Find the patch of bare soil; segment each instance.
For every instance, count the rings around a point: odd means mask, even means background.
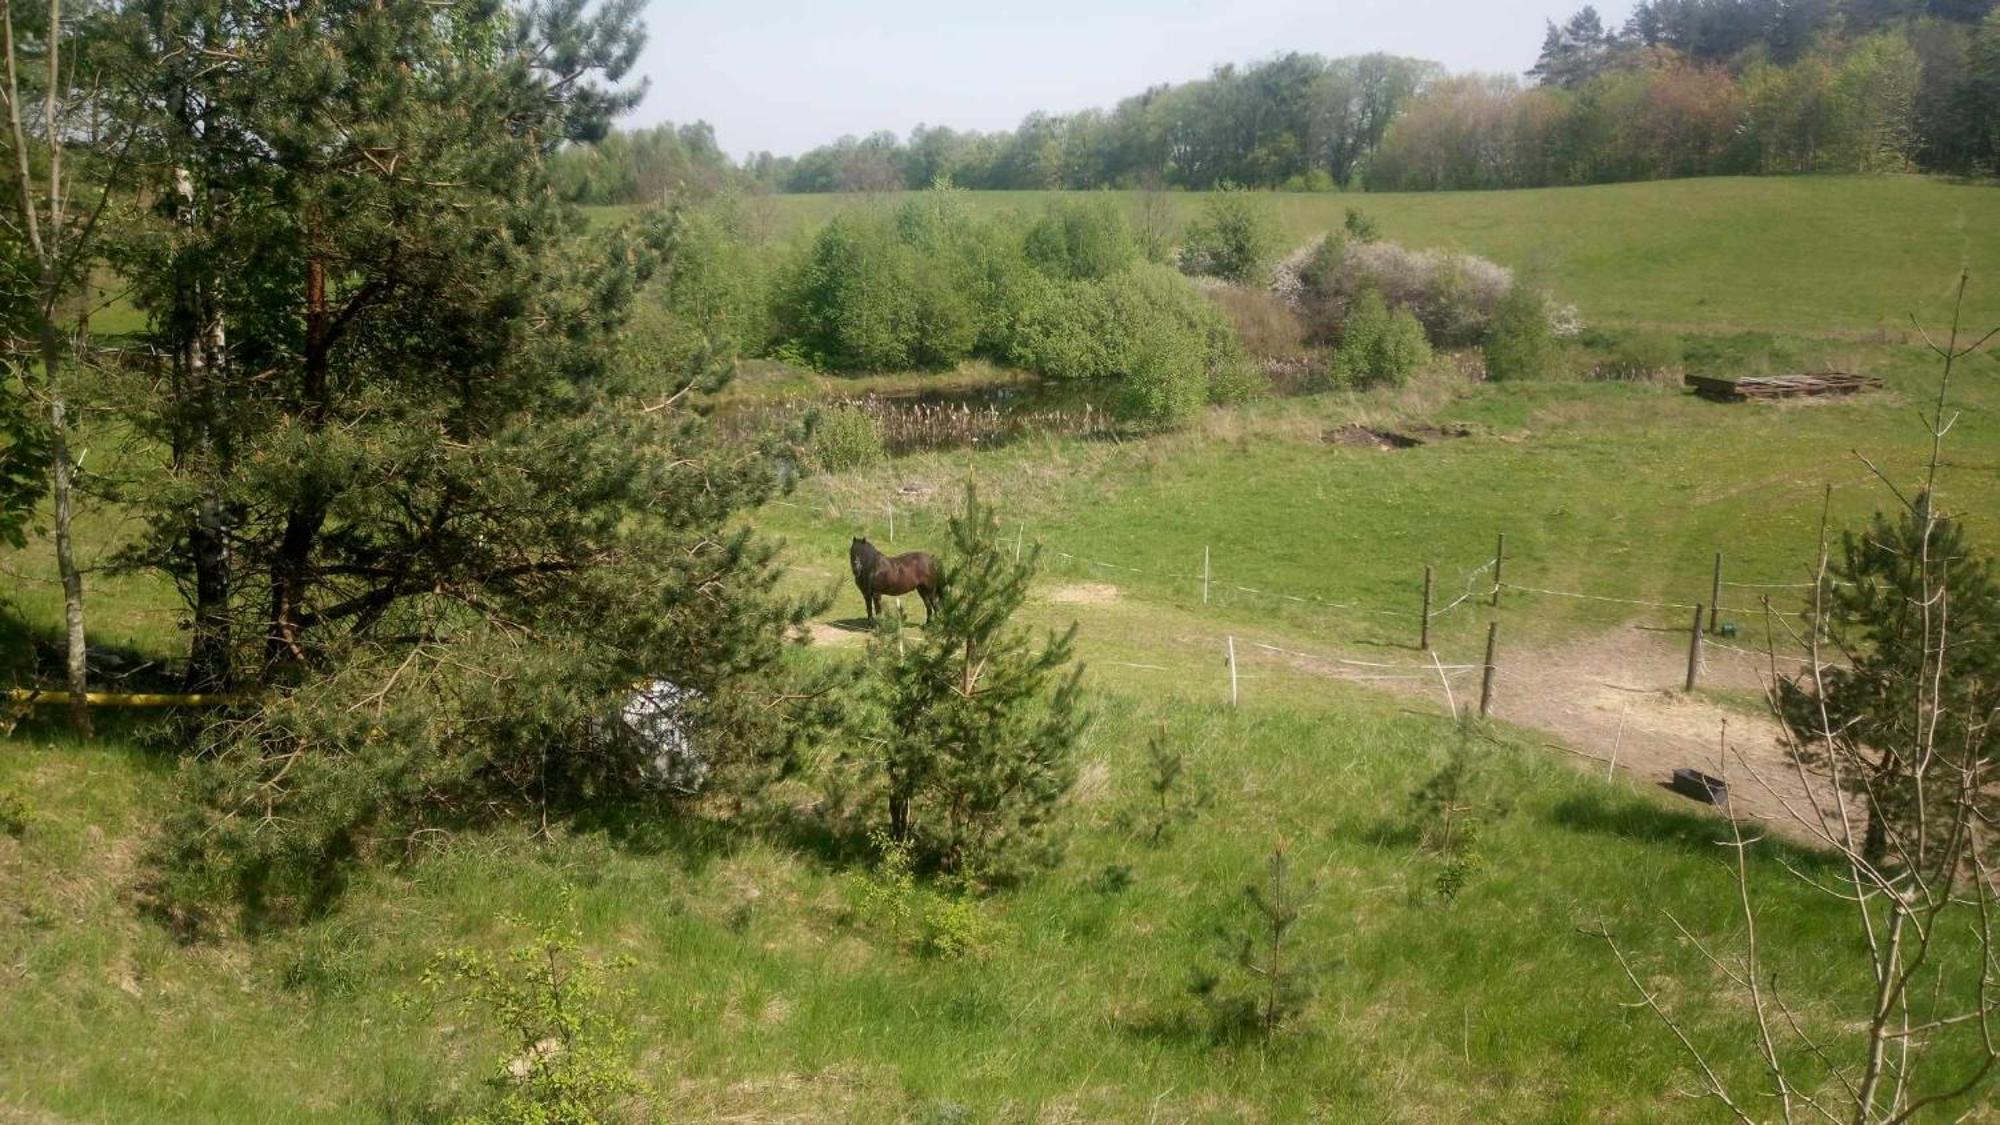
[[[1049,601],[1060,604],[1105,605],[1115,603],[1120,597],[1118,588],[1114,585],[1098,583],[1082,583],[1057,587],[1049,593]]]
[[[806,632],[814,644],[836,647],[858,645],[865,642],[867,634],[861,629],[819,621],[813,621],[806,624]]]
[[[1811,840],[1814,801],[1831,810],[1833,790],[1825,777],[1801,772],[1786,756],[1775,719],[1682,692],[1686,667],[1685,639],[1676,634],[1627,627],[1552,649],[1502,652],[1494,692],[1493,717],[1548,733],[1550,748],[1567,751],[1580,768],[1617,773],[1665,792],[1676,768],[1692,768],[1726,780],[1731,804],[1740,815],[1797,839]],[[1410,678],[1410,657],[1371,657],[1400,667],[1396,670],[1280,652],[1275,656],[1295,668],[1446,703],[1438,676]],[[1758,657],[1707,647],[1699,684],[1706,688],[1762,692],[1768,668]],[[1459,707],[1477,707],[1479,671],[1468,669],[1450,678],[1455,702]]]
[[[1327,430],[1320,436],[1323,443],[1352,448],[1372,448],[1387,451],[1412,448],[1434,441],[1471,436],[1471,427],[1456,423],[1440,425],[1423,424],[1398,430],[1365,426],[1358,423],[1349,423],[1342,426]]]
[[[1556,734],[1573,753],[1651,783],[1666,786],[1676,768],[1692,768],[1727,780],[1730,802],[1738,813],[1795,836],[1806,837],[1815,800],[1829,808],[1833,790],[1826,778],[1802,772],[1785,755],[1779,726],[1773,718],[1682,693],[1686,667],[1685,641],[1677,635],[1626,628],[1558,649],[1506,656],[1495,692],[1495,716]],[[1703,687],[1762,692],[1767,671],[1755,657],[1709,647],[1699,681]]]

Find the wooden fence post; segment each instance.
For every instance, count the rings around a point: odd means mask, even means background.
[[[1493,683],[1495,678],[1498,622],[1494,621],[1489,623],[1485,660],[1482,676],[1481,694],[1479,712],[1481,718],[1486,718],[1490,713]]]
[[[1430,651],[1430,625],[1432,613],[1434,577],[1433,567],[1427,563],[1424,569],[1424,577],[1421,626],[1420,627],[1420,651]]]
[[[1210,547],[1205,544],[1202,571],[1202,601],[1204,605],[1209,604],[1210,596]]]
[[[1723,555],[1719,551],[1715,553],[1711,593],[1708,618],[1708,632],[1713,633],[1720,633],[1719,610],[1722,582]]]
[[[1504,561],[1505,535],[1502,531],[1497,538],[1493,566],[1493,589],[1491,597],[1491,606],[1498,607],[1500,603],[1502,575],[1502,566]]]
[[[890,543],[894,545],[895,539],[895,510],[892,502],[885,504],[888,520],[888,538]]]
[[[1685,686],[1685,691],[1692,693],[1696,686],[1702,647],[1704,606],[1696,605],[1691,631]]]
[[[1238,706],[1239,698],[1237,662],[1233,634],[1227,638],[1231,706]]]

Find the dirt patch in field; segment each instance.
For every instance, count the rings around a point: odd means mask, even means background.
[[[1573,753],[1613,771],[1625,771],[1636,779],[1664,786],[1677,768],[1693,768],[1728,780],[1731,802],[1738,812],[1796,835],[1808,834],[1801,818],[1810,817],[1815,800],[1826,806],[1833,795],[1826,778],[1802,772],[1787,759],[1778,724],[1770,716],[1680,691],[1686,668],[1684,642],[1676,635],[1628,627],[1571,645],[1507,658],[1496,691],[1496,716],[1556,733]],[[1748,693],[1762,691],[1765,672],[1756,657],[1710,648],[1700,677],[1702,687]]]
[[[1358,423],[1351,423],[1322,432],[1321,439],[1324,443],[1351,448],[1371,448],[1387,451],[1413,448],[1435,441],[1472,436],[1471,427],[1456,423],[1440,425],[1417,425],[1398,430],[1365,426]]]
[[[806,624],[806,632],[814,644],[836,647],[859,645],[865,643],[868,633],[863,629],[847,625],[816,621]]]
[[[1624,778],[1636,788],[1650,786],[1663,795],[1675,769],[1691,768],[1726,779],[1735,811],[1799,840],[1814,838],[1807,826],[1816,800],[1830,811],[1833,791],[1826,778],[1801,771],[1787,759],[1776,721],[1756,710],[1681,691],[1686,670],[1684,639],[1674,632],[1627,627],[1551,648],[1502,650],[1494,692],[1493,717],[1548,734],[1547,748],[1565,752],[1577,767]],[[1314,656],[1239,641],[1239,654],[1253,660],[1276,660],[1301,670],[1423,699],[1443,714],[1447,699],[1438,675],[1417,674],[1425,660],[1414,654],[1371,654],[1366,661]],[[1709,647],[1702,669],[1700,685],[1747,696],[1762,691],[1768,667],[1755,655]],[[1440,655],[1450,674],[1454,702],[1461,707],[1477,707],[1480,675],[1474,654]],[[1679,797],[1666,797],[1692,808],[1703,807]]]
[[[1050,592],[1049,601],[1060,604],[1106,605],[1117,602],[1120,597],[1119,589],[1114,585],[1098,583],[1082,583],[1058,587]]]

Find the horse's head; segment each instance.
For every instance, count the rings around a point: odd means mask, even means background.
[[[850,549],[850,566],[858,575],[864,567],[874,559],[880,557],[879,552],[865,537],[852,538]]]

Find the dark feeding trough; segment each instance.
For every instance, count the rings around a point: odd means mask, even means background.
[[[1691,768],[1674,769],[1669,788],[1675,792],[1701,802],[1725,809],[1728,804],[1728,789],[1725,781]]]

